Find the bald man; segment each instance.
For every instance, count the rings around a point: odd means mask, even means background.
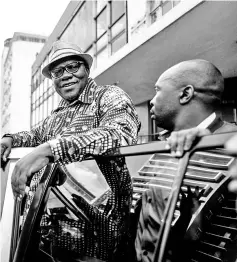
[[[189,149],[196,138],[211,133],[237,131],[237,127],[229,123],[222,121],[220,113],[221,98],[224,90],[224,80],[220,71],[211,62],[204,60],[197,59],[182,62],[170,68],[160,76],[155,85],[156,94],[151,101],[151,118],[156,120],[157,126],[167,129],[160,138],[168,141],[167,145],[171,148],[171,153],[175,156],[182,156],[184,151]],[[160,223],[164,209],[164,192],[158,188],[152,188],[144,193],[142,197],[142,205],[135,244],[136,247],[137,261],[149,262],[154,260],[156,242]],[[179,224],[183,224],[181,230],[177,229],[180,234],[184,234],[186,229],[184,225],[186,222],[186,228],[194,210],[190,207],[184,205],[181,215],[183,223],[179,219]],[[199,195],[193,193],[194,200],[198,201]],[[171,261],[181,261],[176,252],[177,257]],[[179,253],[182,257],[182,261],[185,261],[184,254]],[[182,235],[180,235],[180,239],[179,244],[182,240]]]
[[[231,129],[232,125],[220,120],[220,115],[219,111],[220,107],[221,99],[224,89],[224,80],[220,71],[210,62],[203,60],[191,60],[182,62],[170,68],[161,75],[155,85],[156,94],[151,101],[152,110],[151,111],[152,118],[156,120],[158,126],[166,129],[170,131],[176,131],[189,128],[196,127],[206,119],[209,117],[211,118],[201,126],[207,127],[218,119],[218,125],[212,126],[210,131],[214,132],[221,127],[225,130]]]

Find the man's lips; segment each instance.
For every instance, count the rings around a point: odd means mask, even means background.
[[[151,109],[150,112],[150,117],[153,118],[155,117],[155,115],[153,111]]]
[[[77,83],[78,82],[68,82],[70,83],[65,83],[62,85],[61,86],[62,88],[69,87]]]

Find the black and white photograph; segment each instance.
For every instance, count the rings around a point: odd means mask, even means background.
[[[1,0],[0,5],[0,41],[1,63],[0,104],[1,157],[0,210],[0,262],[237,262],[237,0],[11,0]]]

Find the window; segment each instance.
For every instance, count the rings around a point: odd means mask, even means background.
[[[112,54],[119,50],[119,49],[127,43],[126,24],[126,2],[122,1],[111,1],[111,7],[110,5],[111,13],[110,21],[111,37],[111,42],[110,40],[111,46],[111,52]]]
[[[163,1],[159,0],[153,0],[149,2],[150,4],[150,9],[151,23],[153,23],[157,21],[160,17],[164,15],[181,2],[179,1],[175,1],[167,0]]]
[[[32,120],[30,121],[32,121],[32,125],[34,128],[35,124],[35,111],[36,110],[32,111],[31,118],[32,116]]]
[[[112,54],[114,53],[122,47],[127,43],[126,35],[125,34],[121,34],[121,35],[112,41]]]
[[[52,109],[53,111],[52,104],[52,96],[50,96],[47,101],[48,101],[48,115],[51,114]]]
[[[96,3],[96,9],[97,15],[107,3],[107,1],[105,0],[97,0]]]
[[[108,42],[108,36],[109,35],[105,34],[97,41],[97,51],[98,49],[97,53],[98,52],[104,48],[105,48]]]
[[[125,5],[124,1],[111,1],[111,22],[112,24],[125,13]]]
[[[112,39],[115,37],[125,29],[125,25],[126,21],[125,22],[125,18],[124,16],[116,22],[111,28],[111,35]]]
[[[106,14],[107,9],[105,8],[99,15],[96,19],[96,35],[97,39],[103,34],[107,31],[107,12]]]
[[[179,4],[180,2],[180,0],[178,1],[173,1],[173,6],[175,6]]]
[[[95,54],[96,60],[96,68],[104,63],[105,63],[109,56],[116,52],[123,46],[127,43],[127,29],[126,6],[126,1],[96,1],[97,7],[97,14],[95,18],[96,28],[96,50]]]
[[[151,12],[155,10],[156,8],[160,6],[162,1],[160,0],[153,0],[151,1],[150,2],[150,10]]]
[[[36,108],[35,115],[35,124],[37,125],[39,121],[39,108],[40,107]]]
[[[45,119],[46,118],[48,114],[46,113],[48,113],[47,110],[47,100],[45,100],[44,103],[43,111],[44,111],[43,115],[43,119]]]
[[[162,15],[164,15],[169,11],[172,9],[172,2],[167,0],[167,1],[164,2],[162,6]]]

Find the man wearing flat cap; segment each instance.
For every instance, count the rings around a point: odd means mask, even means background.
[[[90,55],[82,52],[78,46],[61,41],[53,43],[52,53],[49,63],[41,70],[44,76],[51,79],[56,91],[62,98],[57,109],[52,112],[40,125],[28,132],[21,132],[14,134],[5,134],[1,141],[2,160],[6,160],[12,147],[36,147],[32,152],[18,161],[12,175],[12,186],[14,195],[20,199],[24,196],[27,180],[31,179],[30,190],[27,195],[24,216],[26,215],[44,168],[52,158],[55,163],[64,165],[85,159],[88,155],[93,155],[111,190],[111,194],[103,211],[89,205],[81,199],[81,208],[93,222],[90,226],[85,222],[69,220],[63,222],[68,230],[64,231],[56,230],[53,234],[53,249],[58,251],[53,255],[56,261],[112,261],[115,251],[119,246],[127,231],[127,223],[131,202],[132,189],[130,176],[124,158],[120,156],[114,160],[110,159],[102,161],[96,158],[111,149],[121,146],[135,144],[137,140],[137,135],[140,128],[140,123],[133,104],[129,96],[119,87],[110,85],[98,86],[89,74],[93,59]]]

